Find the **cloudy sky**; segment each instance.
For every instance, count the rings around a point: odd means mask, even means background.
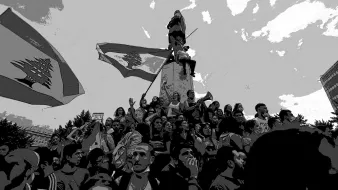
[[[154,48],[167,48],[167,24],[176,9],[182,10],[187,26],[187,34],[197,28],[199,29],[186,41],[192,49],[191,53],[197,62],[196,77],[194,82],[196,93],[201,94],[211,91],[215,100],[220,100],[222,108],[225,104],[243,103],[247,116],[255,114],[254,106],[260,102],[265,102],[271,113],[276,113],[283,107],[291,109],[295,113],[302,113],[311,123],[316,119],[329,119],[332,108],[319,81],[319,77],[337,60],[338,38],[337,24],[338,20],[338,2],[326,0],[318,1],[272,0],[268,1],[248,0],[221,0],[217,1],[197,0],[98,0],[94,1],[72,0],[18,0],[11,3],[6,0],[0,0],[0,12],[4,11],[10,6],[22,18],[36,29],[58,49],[81,82],[86,93],[65,106],[43,109],[47,106],[34,106],[0,97],[0,111],[27,117],[37,125],[49,125],[53,128],[64,124],[84,109],[93,112],[104,112],[106,116],[112,116],[116,108],[120,106],[127,108],[129,96],[138,101],[141,95],[149,87],[149,82],[133,77],[124,79],[114,67],[98,60],[98,54],[95,48],[97,43],[106,42],[119,43]],[[148,92],[147,99],[159,94],[160,76]]]

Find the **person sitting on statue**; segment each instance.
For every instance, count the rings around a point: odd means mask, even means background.
[[[162,86],[162,87],[166,93],[167,97],[168,97],[169,103],[167,115],[169,121],[172,120],[174,120],[175,117],[183,113],[184,106],[180,101],[180,95],[177,91],[173,92],[172,97],[167,90],[166,83],[167,85],[166,81],[165,81]]]
[[[175,61],[178,62],[182,63],[183,67],[183,72],[185,76],[186,74],[186,64],[189,64],[190,70],[190,75],[193,77],[195,77],[195,73],[196,61],[191,59],[191,58],[187,52],[189,48],[189,46],[185,46],[184,45],[183,50],[178,50]]]
[[[181,46],[183,47],[186,42],[186,38],[185,33],[186,29],[185,20],[180,11],[178,10],[177,9],[174,13],[174,15],[171,20],[167,26],[167,29],[169,29],[168,38],[169,40],[169,44],[168,49],[170,50],[175,47],[177,46]]]

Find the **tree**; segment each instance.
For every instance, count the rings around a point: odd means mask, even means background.
[[[297,116],[299,119],[301,126],[304,126],[308,125],[307,121],[309,120],[305,119],[305,118],[302,114],[298,114]]]
[[[324,126],[330,129],[330,131],[332,131],[334,127],[335,126],[331,123],[333,122],[327,121],[326,121],[322,119],[323,120],[315,120],[314,125],[316,126],[314,127],[319,127]]]
[[[90,122],[91,120],[91,115],[89,111],[82,110],[82,112],[74,118],[73,122],[74,126],[79,127],[80,127],[86,123],[86,122]]]
[[[0,140],[1,144],[5,144],[9,146],[11,149],[22,148],[28,147],[32,145],[33,141],[33,140],[24,129],[22,129],[14,123],[10,122],[6,119],[0,121],[0,132],[1,130],[0,136]]]

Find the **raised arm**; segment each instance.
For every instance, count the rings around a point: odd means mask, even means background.
[[[139,123],[143,122],[139,120],[136,116],[134,107],[135,101],[134,102],[133,98],[129,98],[130,112],[133,119],[135,121]]]

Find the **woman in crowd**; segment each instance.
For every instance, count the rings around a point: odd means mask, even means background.
[[[225,105],[224,110],[224,117],[231,117],[232,115],[232,106],[230,104],[226,104],[228,105]]]
[[[121,121],[119,122],[123,122],[125,118],[126,114],[126,113],[123,107],[118,107],[120,108],[117,108],[114,114],[114,115],[115,118],[113,119],[117,119]]]
[[[164,89],[169,100],[169,103],[167,116],[169,121],[171,121],[175,119],[173,118],[183,113],[184,109],[184,106],[180,101],[181,98],[179,93],[175,91],[174,93],[173,91],[172,97],[167,90],[166,85],[166,83],[163,84],[163,89]]]

